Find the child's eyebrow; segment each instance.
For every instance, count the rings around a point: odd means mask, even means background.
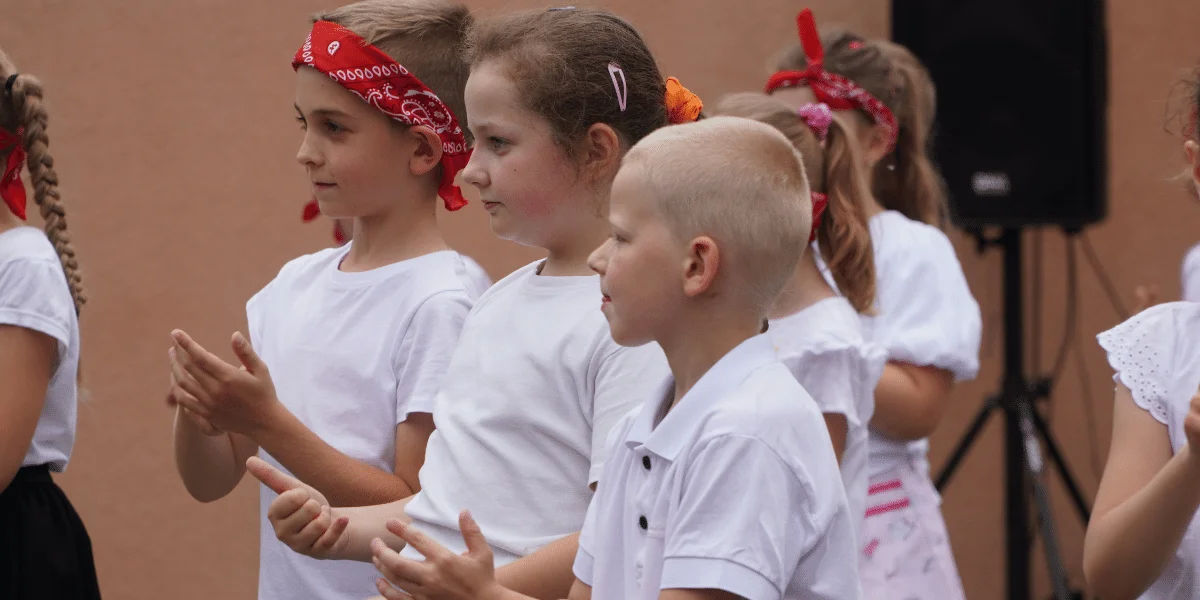
[[[311,111],[311,115],[316,116],[326,117],[349,118],[349,114],[339,110],[330,108],[319,108]],[[304,114],[298,105],[294,105],[296,111],[302,115]]]

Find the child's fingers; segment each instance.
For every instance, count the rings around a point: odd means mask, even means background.
[[[330,508],[326,506],[318,509],[317,516],[311,520],[301,529],[295,538],[297,544],[309,548],[315,548],[316,544],[331,527],[332,523],[332,518],[330,512]],[[316,504],[315,499],[309,502]]]
[[[186,380],[193,380],[203,391],[204,395],[209,395],[219,388],[219,384],[214,377],[196,363],[194,357],[184,350],[180,345],[176,344],[171,350],[171,358],[173,365],[177,365],[176,377],[181,384]]]
[[[385,579],[379,578],[376,583],[377,590],[383,595],[374,598],[371,600],[377,600],[380,598],[387,600],[414,600],[414,597],[409,595],[393,586]]]
[[[278,496],[268,507],[268,519],[272,521],[282,521],[296,514],[311,497],[306,490],[298,489],[289,490]]]
[[[207,419],[186,408],[181,406],[184,416],[190,420],[200,431],[206,435],[215,437],[216,436],[223,435],[223,431],[216,427]]]
[[[176,329],[172,334],[173,338],[189,359],[185,365],[189,373],[200,372],[215,380],[219,380],[224,376],[237,369],[217,356],[208,351],[193,340],[184,332]]]
[[[182,396],[187,395],[197,402],[199,398],[208,398],[209,394],[199,382],[187,372],[185,367],[178,359],[179,352],[173,347],[169,352],[172,377],[172,393],[176,402],[183,400]]]
[[[282,494],[290,490],[305,487],[301,481],[288,475],[257,457],[249,457],[246,463],[247,470],[258,480],[278,494]]]
[[[386,521],[386,528],[392,533],[398,536],[414,549],[421,553],[426,559],[435,560],[451,553],[444,547],[415,528],[404,524],[398,519],[393,518]]]
[[[405,558],[385,545],[380,538],[375,538],[371,544],[373,555],[372,562],[379,572],[390,582],[403,588],[406,592],[419,597],[426,593],[423,583],[427,581],[429,565],[424,563]]]
[[[322,552],[327,552],[333,550],[342,539],[349,524],[349,517],[341,516],[334,520],[332,524],[328,529],[313,545],[314,550]]]
[[[412,600],[413,597],[397,589],[393,586],[384,578],[378,578],[376,582],[377,590],[383,595],[372,598],[371,600],[377,600],[380,598],[387,600]]]

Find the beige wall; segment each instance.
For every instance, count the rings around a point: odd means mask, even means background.
[[[318,0],[163,2],[148,0],[1,0],[0,43],[24,71],[43,77],[52,111],[52,142],[91,301],[84,312],[85,362],[92,401],[81,409],[78,446],[69,473],[61,478],[92,532],[103,587],[108,598],[251,598],[256,586],[256,489],[246,481],[231,497],[207,506],[189,498],[175,474],[170,445],[170,415],[163,403],[169,330],[181,326],[211,347],[221,348],[232,330],[244,327],[243,304],[287,259],[327,244],[328,229],[298,222],[307,185],[293,158],[299,137],[292,119],[290,57],[306,32],[306,15],[327,4]],[[1174,82],[1200,55],[1194,41],[1200,15],[1194,4],[1177,0],[1110,1],[1112,39],[1111,158],[1111,218],[1090,233],[1099,254],[1123,294],[1139,281],[1159,283],[1169,298],[1178,295],[1178,263],[1200,228],[1200,208],[1168,180],[1180,163],[1180,140],[1163,132],[1164,105]],[[792,16],[802,3],[780,0],[612,0],[606,3],[642,29],[665,69],[704,97],[760,86],[766,58],[792,37]],[[1003,580],[1000,427],[993,423],[945,497],[945,509],[968,596],[974,600],[1000,599]],[[1072,361],[1054,400],[1053,426],[1090,497],[1098,478],[1089,452],[1089,432],[1098,439],[1100,461],[1106,451],[1111,409],[1109,373],[1091,336],[1116,320],[1094,276],[1082,269],[1080,341],[1092,398],[1087,405]],[[954,234],[961,259],[985,315],[984,368],[977,382],[960,386],[945,424],[933,439],[933,462],[939,464],[999,377],[999,260],[995,253],[979,257],[962,235]],[[483,212],[475,205],[444,220],[450,239],[498,277],[537,255],[491,237]],[[811,1],[821,21],[839,20],[874,36],[888,33],[885,0]],[[1038,336],[1048,358],[1061,334],[1063,253],[1059,234],[1047,236],[1046,331]],[[1082,529],[1054,486],[1066,562],[1079,582]],[[1057,112],[1052,92],[1028,98]],[[1012,65],[1013,86],[1030,65]],[[479,0],[471,4],[490,11],[503,3]]]

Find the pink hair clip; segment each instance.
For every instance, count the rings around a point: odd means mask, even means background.
[[[850,41],[848,47],[852,50],[857,50],[863,48],[863,43],[859,41]]]
[[[821,141],[825,141],[830,127],[833,120],[833,115],[829,106],[824,103],[809,103],[800,107],[797,111],[798,116],[812,129],[814,130]]]

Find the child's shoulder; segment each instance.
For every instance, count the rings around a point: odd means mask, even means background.
[[[21,226],[0,233],[0,264],[16,261],[48,261],[58,264],[59,258],[53,246],[42,231],[33,227]]]
[[[816,403],[782,362],[772,362],[764,367],[758,368],[711,406],[710,412],[704,419],[706,436],[739,435],[756,437],[773,446],[782,440],[794,438],[797,427],[806,432],[812,428],[823,430],[823,418]]]
[[[770,321],[768,333],[779,357],[861,348],[865,343],[861,319],[858,314],[844,297],[838,296],[820,301],[796,313]]]
[[[886,259],[894,255],[902,253],[906,260],[921,259],[935,261],[950,260],[957,264],[957,257],[952,243],[944,231],[939,228],[920,221],[913,220],[896,211],[886,211],[873,217],[869,223],[878,259]]]

